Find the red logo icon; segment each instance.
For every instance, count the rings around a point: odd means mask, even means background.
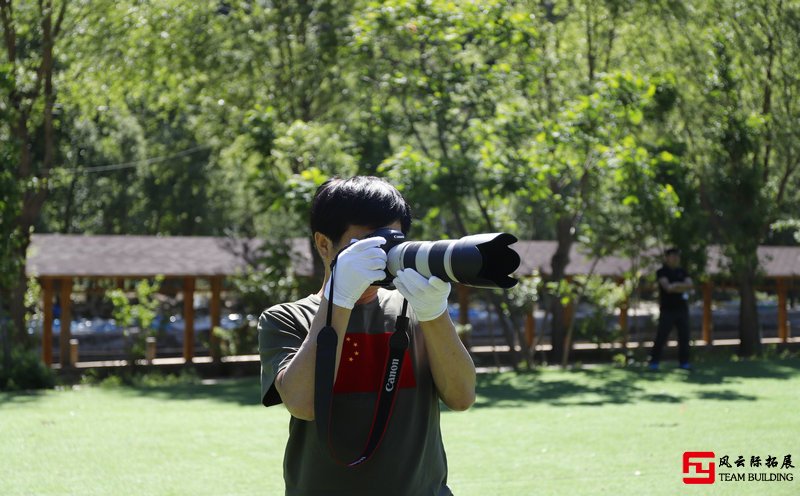
[[[704,452],[685,452],[683,455],[683,482],[686,484],[713,484],[715,481],[715,452],[706,451]]]

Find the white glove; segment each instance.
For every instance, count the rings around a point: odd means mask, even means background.
[[[343,250],[339,255],[333,270],[334,287],[333,304],[345,308],[352,309],[356,302],[373,282],[381,280],[386,277],[385,271],[387,258],[386,252],[380,246],[386,243],[386,239],[382,237],[373,237],[361,240],[351,240],[352,244]],[[330,294],[330,278],[324,287],[324,297],[328,298]]]
[[[398,270],[393,284],[408,301],[420,322],[433,320],[443,314],[448,309],[448,298],[451,289],[451,285],[435,276],[427,279],[413,269]]]

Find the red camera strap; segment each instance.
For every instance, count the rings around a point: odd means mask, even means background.
[[[381,386],[375,406],[372,424],[365,447],[357,458],[349,462],[343,462],[336,456],[330,434],[332,426],[333,390],[335,379],[335,367],[338,336],[332,325],[333,289],[334,283],[332,270],[326,324],[320,331],[317,337],[317,350],[315,372],[315,419],[318,437],[321,445],[328,446],[334,460],[345,466],[354,467],[366,462],[373,454],[380,444],[386,431],[396,399],[404,356],[409,345],[407,308],[408,302],[404,299],[401,313],[395,325],[395,330],[390,337],[388,355]],[[335,258],[331,265],[332,269],[336,262]]]

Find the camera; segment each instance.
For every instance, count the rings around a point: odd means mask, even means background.
[[[386,278],[373,284],[382,287],[393,287],[392,282],[398,270],[412,268],[427,278],[434,276],[448,282],[455,282],[474,287],[508,289],[516,285],[517,280],[510,276],[520,265],[520,255],[508,246],[518,241],[516,237],[507,233],[486,233],[466,236],[456,240],[424,241],[406,241],[405,236],[401,231],[382,227],[365,237],[381,236],[388,241],[380,247],[387,253]]]

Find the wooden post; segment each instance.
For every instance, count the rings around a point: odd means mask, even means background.
[[[707,346],[712,344],[712,332],[713,328],[712,313],[712,297],[713,285],[710,281],[706,281],[703,285],[703,309],[702,332],[704,342]]]
[[[152,336],[148,336],[145,340],[145,359],[147,364],[151,365],[156,356],[156,338]]]
[[[53,349],[52,335],[53,321],[53,307],[54,289],[53,280],[50,278],[42,278],[43,300],[43,324],[42,347],[42,360],[45,365],[49,367],[52,363],[53,359],[52,355]]]
[[[468,314],[470,301],[469,288],[461,284],[457,284],[456,287],[459,306],[459,324],[464,325],[469,324],[469,316]]]
[[[211,293],[210,310],[210,324],[211,326],[209,338],[210,353],[214,362],[219,362],[221,358],[219,339],[214,332],[214,329],[220,325],[221,321],[221,300],[222,276],[214,276],[210,278]]]
[[[184,352],[183,354],[185,363],[191,363],[193,359],[194,347],[194,315],[193,302],[195,286],[195,277],[185,277],[183,290],[184,316]]]
[[[628,343],[628,333],[629,301],[627,295],[625,299],[620,305],[619,324],[621,332],[623,348],[627,349]]]
[[[78,339],[71,338],[69,342],[69,346],[70,364],[74,365],[78,363],[79,359],[79,343]]]
[[[786,343],[788,340],[788,326],[787,303],[787,287],[785,279],[779,278],[777,282],[778,308],[777,307],[778,329],[778,336],[782,343]]]
[[[60,351],[60,363],[63,371],[63,369],[72,365],[70,358],[71,319],[71,294],[73,281],[71,277],[65,277],[60,279],[60,303],[61,307],[60,324],[60,337],[59,341]]]
[[[574,318],[576,309],[574,302],[571,298],[569,302],[564,308],[564,324],[565,328],[569,328]]]
[[[525,334],[526,346],[529,351],[535,342],[536,332],[536,323],[534,313],[535,309],[533,306],[526,312],[525,329]]]
[[[566,367],[568,356],[572,349],[574,337],[572,325],[573,323],[576,311],[576,306],[574,300],[570,298],[569,303],[563,308],[564,324],[566,331],[563,338],[563,353],[561,360],[562,367]]]

